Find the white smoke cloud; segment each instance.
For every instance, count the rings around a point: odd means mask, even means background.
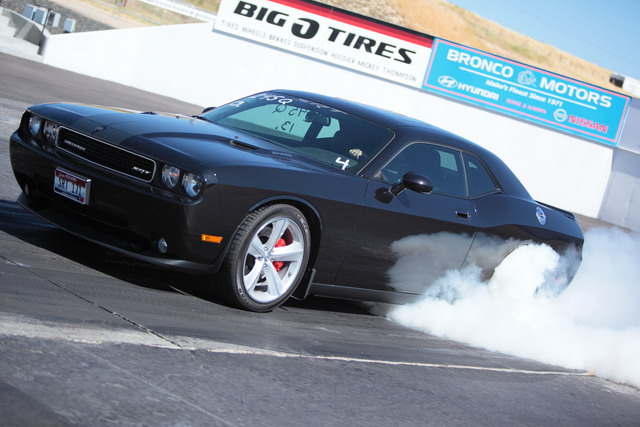
[[[492,278],[487,281],[481,280],[481,268],[472,265],[460,271],[450,271],[426,290],[422,299],[416,303],[393,308],[386,314],[389,318],[409,327],[476,346],[568,368],[589,371],[604,378],[640,387],[640,235],[627,233],[616,229],[593,229],[586,232],[582,266],[570,286],[560,296],[535,290],[554,275],[549,275],[561,262],[558,255],[546,245],[527,244],[516,249],[498,267]],[[391,281],[410,280],[405,273],[400,279],[391,276]]]

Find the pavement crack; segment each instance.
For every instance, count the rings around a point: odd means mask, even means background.
[[[226,419],[197,403],[188,399],[177,393],[172,391],[168,388],[153,382],[136,372],[121,366],[115,363],[111,360],[88,350],[80,348],[79,350],[90,356],[95,358],[110,366],[114,369],[134,378],[147,386],[147,387],[165,395],[170,396],[174,399],[181,402],[186,406],[190,407],[204,414],[216,422],[210,425],[225,425],[234,427],[239,425],[230,420]]]
[[[154,336],[180,349],[187,349],[187,348],[175,341],[117,312],[70,289],[61,284],[39,274],[27,265],[10,259],[0,254],[0,257],[10,264],[25,269],[35,276],[49,283],[59,289],[73,296],[78,299],[94,306],[124,321],[138,329]]]

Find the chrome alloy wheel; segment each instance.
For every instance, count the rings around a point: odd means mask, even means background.
[[[298,278],[298,274],[303,265],[305,257],[305,236],[300,226],[290,218],[278,216],[270,219],[259,227],[251,237],[250,243],[244,256],[242,279],[244,288],[248,296],[257,303],[270,303],[280,298],[289,291]]]

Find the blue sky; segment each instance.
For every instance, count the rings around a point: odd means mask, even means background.
[[[640,0],[447,0],[450,2],[508,28],[558,48],[614,72],[640,80]]]

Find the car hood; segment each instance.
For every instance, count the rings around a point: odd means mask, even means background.
[[[283,147],[265,140],[208,122],[199,118],[176,114],[153,112],[146,112],[81,104],[68,104],[42,104],[29,108],[32,112],[57,122],[61,125],[101,140],[158,160],[163,162],[190,169],[199,169],[221,165],[252,164],[273,165],[309,169],[318,169],[335,172],[334,169],[292,152]]]

